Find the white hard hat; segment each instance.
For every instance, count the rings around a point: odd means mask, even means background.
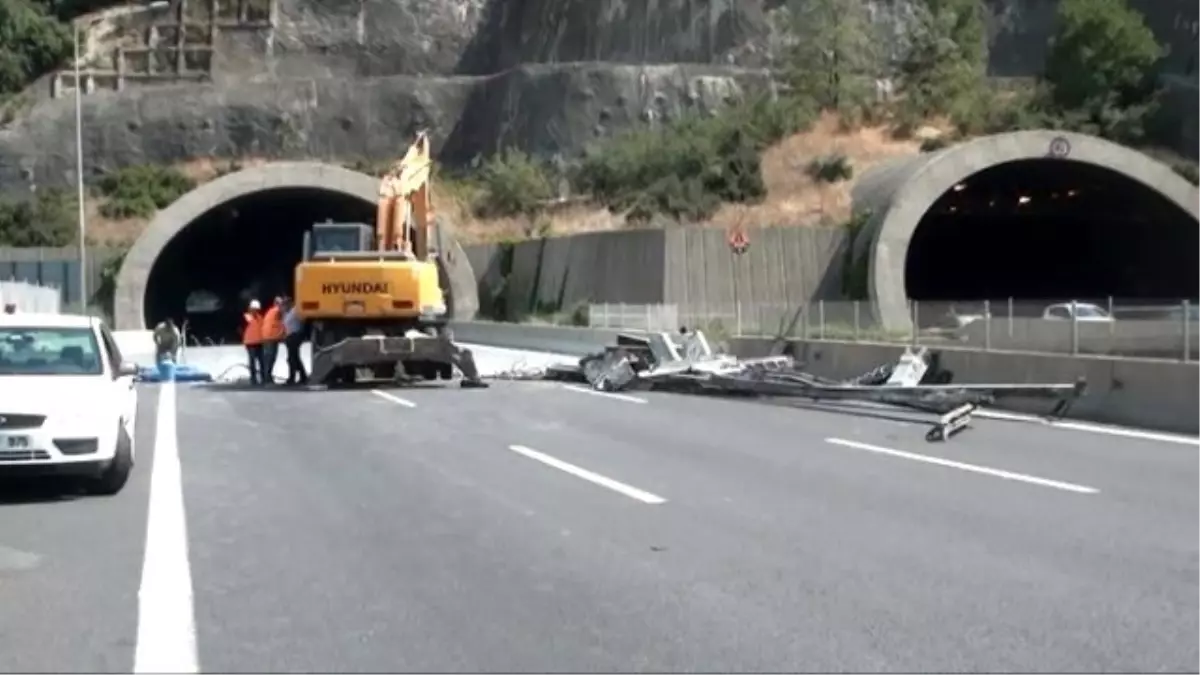
[[[249,304],[249,308],[252,310],[256,310],[261,309],[261,303],[256,299],[252,299]]]

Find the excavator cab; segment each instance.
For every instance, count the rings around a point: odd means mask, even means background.
[[[463,373],[462,386],[484,387],[470,351],[454,345],[447,329],[448,310],[436,256],[429,246],[432,205],[429,186],[432,166],[427,135],[422,134],[404,156],[381,181],[379,207],[375,227],[362,223],[318,223],[305,235],[302,260],[295,270],[295,302],[299,317],[311,325],[313,354],[310,382],[317,384],[348,384],[364,378],[387,379],[409,378],[450,380],[456,367]],[[440,231],[434,233],[436,242],[441,240]]]

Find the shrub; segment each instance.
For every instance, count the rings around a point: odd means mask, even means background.
[[[1193,185],[1200,185],[1200,170],[1195,162],[1178,161],[1173,163],[1172,167],[1175,172]]]
[[[477,177],[479,192],[474,201],[475,212],[484,217],[527,215],[537,212],[554,194],[551,180],[546,169],[525,153],[514,149],[507,149],[487,159]]]
[[[847,157],[839,153],[813,159],[806,168],[806,174],[816,182],[823,183],[835,183],[851,179],[853,175],[853,169]]]
[[[691,116],[657,129],[630,131],[589,152],[575,175],[576,186],[612,210],[625,212],[631,223],[645,223],[660,214],[682,221],[702,220],[711,216],[722,203],[747,203],[759,201],[767,194],[761,171],[760,151],[785,137],[808,127],[816,117],[812,107],[790,98],[775,100],[760,98],[710,117]]]
[[[77,201],[67,192],[52,188],[38,191],[32,200],[0,201],[0,246],[33,247],[44,246],[53,247],[69,245],[77,240]]]
[[[920,145],[920,152],[927,153],[936,152],[950,146],[952,144],[949,139],[944,136],[938,136],[924,139]]]
[[[120,169],[103,177],[98,184],[99,191],[106,199],[100,210],[105,217],[120,219],[151,216],[158,210],[164,208],[195,187],[195,182],[174,168],[155,165],[136,165]]]

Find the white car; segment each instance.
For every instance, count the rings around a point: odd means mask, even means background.
[[[137,404],[136,365],[123,362],[115,338],[100,319],[79,315],[30,314],[0,314],[0,477],[32,475],[65,475],[83,478],[92,494],[113,495],[124,487],[135,461],[135,431]]]
[[[1089,303],[1069,302],[1051,305],[1045,308],[1042,319],[1051,320],[1075,320],[1081,322],[1109,322],[1114,321],[1108,312],[1097,305]]]

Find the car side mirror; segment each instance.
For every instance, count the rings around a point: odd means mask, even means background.
[[[122,362],[118,368],[117,373],[119,377],[124,377],[129,376],[136,377],[140,372],[137,364],[129,362]]]

